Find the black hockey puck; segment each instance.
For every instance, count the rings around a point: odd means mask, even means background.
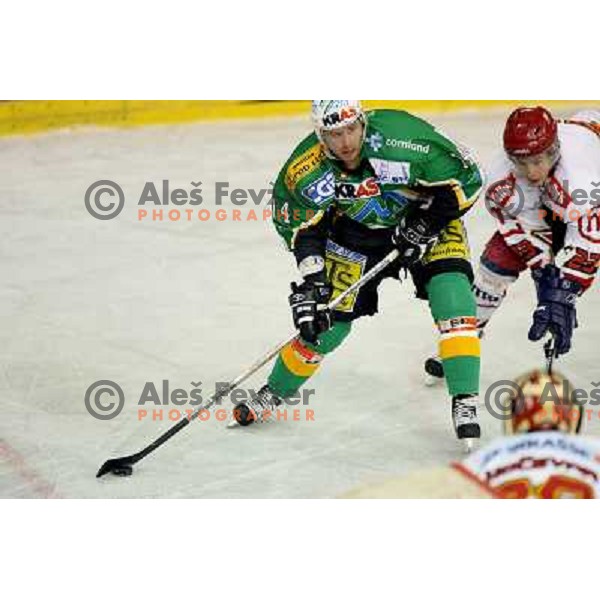
[[[112,474],[118,476],[122,477],[126,477],[131,476],[133,472],[133,468],[131,466],[127,465],[121,465],[123,466],[114,467],[111,471]]]
[[[254,413],[250,410],[246,404],[242,403],[235,407],[233,412],[233,416],[239,425],[243,426],[247,426],[251,424],[255,421],[255,417]]]
[[[444,378],[444,372],[443,365],[441,361],[433,358],[428,358],[424,365],[424,369],[427,374],[433,377],[438,378]]]

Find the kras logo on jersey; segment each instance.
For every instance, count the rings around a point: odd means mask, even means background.
[[[333,198],[335,190],[335,177],[333,171],[327,171],[324,175],[304,188],[303,188],[301,192],[303,196],[318,205],[320,205]]]
[[[372,176],[364,181],[355,183],[345,182],[335,184],[335,195],[336,199],[343,199],[360,200],[379,196],[382,193],[376,180]]]

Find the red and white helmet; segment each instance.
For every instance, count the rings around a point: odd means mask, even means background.
[[[512,112],[506,123],[503,139],[505,152],[511,157],[526,157],[539,154],[548,150],[558,152],[558,138],[557,123],[549,111],[540,105],[536,107],[521,107]]]
[[[349,125],[359,120],[366,124],[365,114],[359,100],[313,100],[311,115],[315,131],[320,141],[322,141],[322,132],[332,130]]]
[[[572,396],[574,388],[569,381],[559,373],[554,372],[550,375],[539,370],[533,370],[515,379],[509,394],[508,411],[507,417],[504,421],[504,429],[506,434],[517,434],[552,430],[574,434],[579,433],[581,428],[583,412],[580,405],[573,403]]]

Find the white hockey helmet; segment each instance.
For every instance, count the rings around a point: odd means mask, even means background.
[[[313,100],[311,114],[314,127],[319,140],[323,143],[322,135],[323,131],[328,131],[349,125],[359,120],[366,126],[366,117],[359,100]]]

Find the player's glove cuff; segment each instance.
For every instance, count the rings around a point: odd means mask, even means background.
[[[392,237],[392,241],[400,253],[399,259],[402,264],[408,266],[420,260],[427,251],[435,242],[438,236],[439,232],[435,231],[420,211],[404,216],[393,232]]]

